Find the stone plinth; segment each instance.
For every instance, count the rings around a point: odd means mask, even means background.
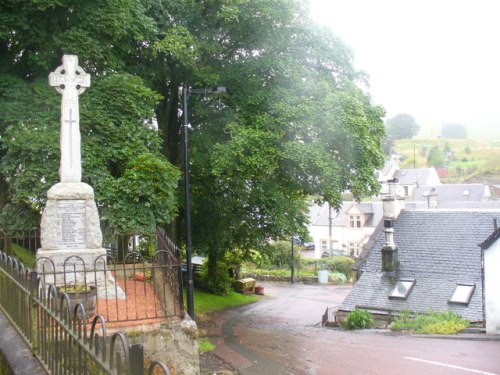
[[[96,284],[101,295],[105,286],[108,291],[114,288],[115,282],[106,267],[106,251],[102,246],[102,235],[97,208],[92,187],[82,182],[70,182],[68,183],[58,183],[49,189],[47,202],[42,215],[41,226],[41,248],[37,250],[36,260],[36,268],[39,273],[45,273],[45,282],[58,286],[66,284]],[[124,298],[123,292],[117,297]]]

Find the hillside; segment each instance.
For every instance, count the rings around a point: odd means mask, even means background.
[[[466,139],[407,139],[396,141],[393,148],[393,152],[401,155],[401,168],[419,168],[432,166],[441,169],[442,176],[441,179],[443,183],[475,183],[500,184],[500,141],[493,141]]]

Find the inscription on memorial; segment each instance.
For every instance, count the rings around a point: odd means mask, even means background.
[[[86,204],[85,200],[59,200],[57,203],[57,226],[58,230],[57,234],[58,244],[60,249],[67,249],[86,248],[86,231],[85,216]]]

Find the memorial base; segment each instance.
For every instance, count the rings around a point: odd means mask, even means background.
[[[116,282],[110,270],[107,269],[106,258],[106,250],[102,248],[100,249],[75,249],[70,251],[64,250],[47,250],[39,249],[36,256],[36,270],[39,275],[43,276],[46,284],[52,284],[57,287],[68,285],[93,285],[97,286],[98,298],[125,299],[125,294]]]

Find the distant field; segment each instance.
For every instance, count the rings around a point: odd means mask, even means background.
[[[407,140],[397,140],[392,151],[401,155],[401,167],[408,168],[420,168],[433,166],[436,167],[444,167],[448,168],[448,176],[441,180],[446,183],[473,182],[482,182],[492,184],[500,184],[500,141],[497,140],[493,141],[466,139],[405,139]],[[433,147],[438,149],[442,160],[438,165],[432,165],[428,161],[429,153]]]

